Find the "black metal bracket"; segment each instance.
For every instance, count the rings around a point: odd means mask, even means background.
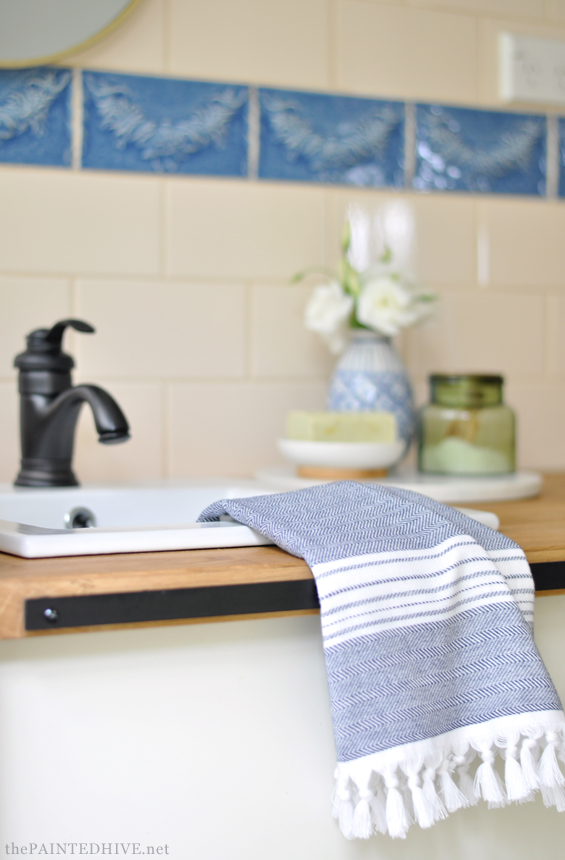
[[[200,587],[168,590],[27,599],[25,603],[25,630],[32,631],[115,624],[189,619],[319,609],[319,604],[314,579],[289,581]],[[537,592],[565,588],[565,561],[537,563],[531,566]]]
[[[317,609],[319,605],[314,579],[302,580],[218,586],[210,586],[169,590],[27,599],[25,603],[25,629],[29,631],[101,625],[173,620]]]
[[[565,561],[556,561],[554,562],[542,562],[530,565],[535,584],[536,590],[540,592],[561,589],[565,589]]]

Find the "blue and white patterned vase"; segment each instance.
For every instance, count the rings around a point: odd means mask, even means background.
[[[352,329],[349,345],[337,364],[329,386],[327,410],[334,412],[361,412],[384,411],[392,413],[396,416],[399,436],[409,446],[414,434],[415,418],[412,390],[407,371],[388,337],[363,329]]]

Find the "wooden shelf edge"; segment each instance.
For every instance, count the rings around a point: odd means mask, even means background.
[[[290,555],[273,546],[224,549],[40,559],[28,560],[0,553],[0,638],[18,638],[74,632],[86,632],[226,621],[254,618],[277,617],[318,612],[312,605],[284,603],[250,607],[243,603],[233,606],[234,612],[225,602],[220,612],[211,603],[209,613],[200,608],[200,617],[188,617],[186,593],[213,587],[220,591],[256,585],[259,589],[283,583],[299,592],[301,588],[314,587],[312,574],[303,560]],[[542,494],[536,499],[478,505],[496,513],[500,519],[500,531],[523,547],[536,579],[536,597],[547,597],[565,594],[565,475],[545,475]],[[161,618],[151,614],[127,620],[115,615],[99,615],[101,623],[89,623],[90,617],[86,608],[79,623],[74,623],[72,613],[67,625],[52,629],[27,630],[24,619],[27,605],[34,601],[78,599],[95,604],[113,596],[128,595],[130,604],[142,593],[154,594],[158,604],[160,594],[178,590],[184,603],[184,617],[175,617],[170,607]]]

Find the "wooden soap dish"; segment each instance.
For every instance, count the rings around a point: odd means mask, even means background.
[[[297,465],[297,475],[304,478],[333,481],[346,480],[363,480],[387,477],[389,471],[385,468],[375,469],[353,468],[349,467],[345,468]]]

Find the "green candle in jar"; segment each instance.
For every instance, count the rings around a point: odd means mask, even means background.
[[[484,475],[507,474],[515,471],[515,416],[513,410],[503,403],[503,377],[496,375],[445,375],[435,374],[430,376],[431,402],[421,410],[419,421],[419,469],[426,473],[462,475]]]

